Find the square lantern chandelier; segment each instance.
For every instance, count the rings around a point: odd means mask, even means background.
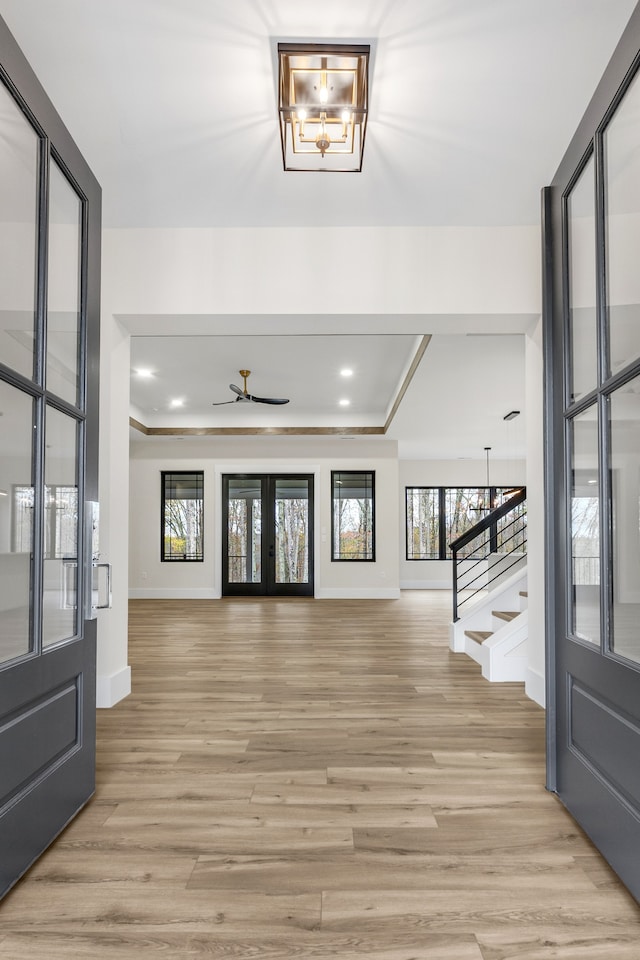
[[[370,46],[361,44],[318,43],[278,43],[279,79],[279,113],[284,169],[288,171],[361,172],[368,108],[368,78]]]

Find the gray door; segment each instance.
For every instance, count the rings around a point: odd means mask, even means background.
[[[0,897],[9,889],[95,791],[95,622],[91,618],[91,531],[85,501],[97,499],[97,417],[100,190],[1,20],[0,23],[0,730]]]
[[[548,573],[550,665],[556,664],[549,695],[549,783],[638,899],[640,895],[640,558],[640,270],[637,263],[640,246],[640,82],[637,53],[640,48],[640,13],[637,9],[544,201],[545,253],[545,347],[548,424],[547,530],[550,553]]]

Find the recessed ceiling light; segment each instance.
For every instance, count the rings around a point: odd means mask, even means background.
[[[341,376],[346,377],[351,377],[353,374],[353,370],[349,368],[345,368],[340,371]]]
[[[144,368],[140,368],[135,370],[135,374],[141,378],[150,378],[153,376],[153,372],[149,369]]]
[[[339,400],[339,405],[342,406],[346,406],[350,405],[350,400],[345,398]]]
[[[183,399],[175,398],[177,399],[172,399],[170,402],[170,406],[173,407],[181,407],[185,404]]]

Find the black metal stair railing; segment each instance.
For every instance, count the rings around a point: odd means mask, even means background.
[[[527,536],[526,489],[522,487],[502,505],[490,511],[476,524],[450,544],[453,562],[453,621],[459,620],[463,605],[471,603],[478,594],[487,590],[491,585],[521,564],[526,555]],[[490,557],[496,557],[492,567]]]

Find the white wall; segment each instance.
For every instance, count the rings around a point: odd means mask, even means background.
[[[130,337],[103,304],[101,339],[100,448],[99,483],[100,513],[100,561],[112,563],[113,575],[112,587],[114,600],[112,609],[98,611],[97,678],[97,707],[110,707],[131,692],[131,675],[128,663],[128,525],[129,506],[128,485],[129,461],[129,424]]]
[[[357,283],[340,283],[339,299],[332,298],[331,314],[338,315],[332,304],[339,303],[340,314],[368,317],[369,331],[374,320],[381,317],[387,330],[395,330],[395,314],[466,314],[470,315],[539,314],[540,304],[540,248],[538,227],[422,227],[350,228],[139,229],[105,230],[104,253],[110,309],[121,316],[147,315],[155,332],[163,316],[209,314],[224,317],[248,314],[271,324],[279,315],[293,315],[301,327],[309,313],[309,291],[317,289],[317,267],[320,262],[325,277],[343,277],[345,263]],[[433,324],[426,324],[424,332],[433,332]],[[314,306],[324,298],[312,298]],[[230,333],[227,320],[223,332]],[[286,283],[281,279],[286,266]]]
[[[205,438],[190,441],[166,440],[160,444],[144,440],[131,445],[130,486],[130,597],[219,597],[221,593],[221,478],[223,473],[310,473],[315,475],[315,597],[386,598],[399,597],[399,578],[397,521],[398,476],[396,442],[382,439],[346,443],[335,440],[320,445],[307,439],[287,438],[285,443],[274,438]],[[331,562],[331,469],[375,470],[376,561],[363,563]],[[204,470],[205,560],[201,563],[164,563],[160,561],[161,470]],[[277,440],[266,446],[262,439]]]
[[[527,439],[527,461],[526,474],[527,494],[528,550],[527,578],[528,582],[528,667],[525,688],[529,697],[541,705],[545,706],[545,539],[544,535],[545,515],[543,422],[543,367],[542,322],[541,318],[526,339]]]

